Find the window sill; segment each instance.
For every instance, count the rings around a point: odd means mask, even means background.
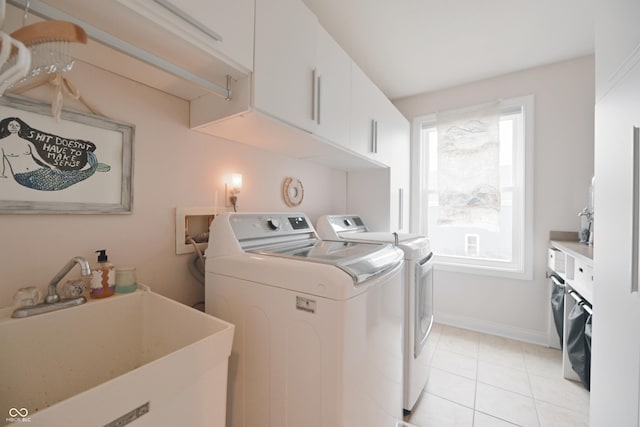
[[[503,267],[483,265],[473,265],[466,263],[455,262],[434,256],[434,268],[439,271],[445,271],[466,274],[478,275],[521,280],[533,280],[533,273],[531,268],[518,269],[507,266]]]

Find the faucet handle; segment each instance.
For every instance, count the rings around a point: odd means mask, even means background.
[[[586,216],[589,221],[593,215],[593,211],[587,207],[584,207],[578,214],[578,216]]]
[[[37,288],[32,286],[18,289],[14,296],[14,306],[18,308],[25,307],[34,306],[40,303],[42,296],[41,291]]]

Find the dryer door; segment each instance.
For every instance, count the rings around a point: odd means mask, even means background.
[[[416,263],[415,282],[412,286],[415,286],[415,320],[414,331],[415,335],[414,340],[414,357],[417,358],[425,346],[426,340],[433,323],[433,266],[431,260],[432,254],[429,255]]]

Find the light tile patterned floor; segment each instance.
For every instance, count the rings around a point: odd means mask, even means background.
[[[427,386],[413,413],[405,417],[405,421],[420,427],[565,427],[580,427],[589,425],[589,393],[581,384],[562,378],[562,354],[558,350],[442,325],[436,324],[428,342],[428,350],[432,358],[432,366]]]

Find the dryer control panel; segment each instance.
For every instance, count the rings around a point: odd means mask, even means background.
[[[364,232],[368,232],[367,228],[360,216],[354,215],[322,215],[319,219],[316,225],[320,236],[325,239],[340,239],[341,233]]]

